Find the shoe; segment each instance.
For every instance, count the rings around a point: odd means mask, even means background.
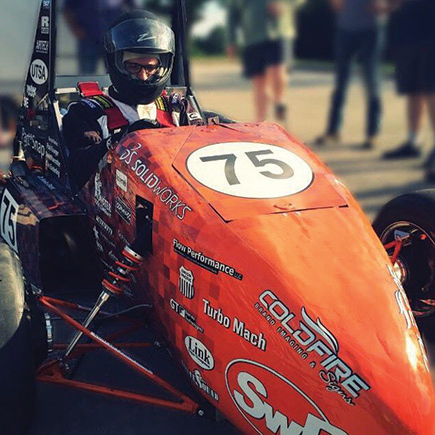
[[[340,144],[340,136],[337,134],[328,134],[330,133],[320,136],[314,140],[314,144],[318,146],[331,146]]]
[[[377,137],[375,136],[370,136],[372,137],[368,137],[365,142],[361,145],[361,149],[366,150],[370,150],[375,148],[377,144]]]
[[[275,109],[275,118],[279,121],[286,121],[287,117],[287,106],[284,104],[276,104]]]
[[[390,151],[385,152],[383,155],[383,159],[400,159],[413,158],[417,158],[421,156],[421,152],[419,148],[415,145],[409,142],[405,142],[405,143],[398,147]]]

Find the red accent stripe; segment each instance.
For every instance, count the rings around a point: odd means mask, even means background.
[[[78,87],[80,91],[82,97],[87,98],[93,96],[100,95],[104,95],[99,86],[98,82],[78,82]]]

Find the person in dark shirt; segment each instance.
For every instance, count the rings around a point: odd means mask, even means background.
[[[71,179],[78,190],[88,181],[109,149],[115,145],[128,126],[139,120],[147,120],[150,125],[156,127],[174,125],[167,99],[161,95],[170,77],[173,65],[175,49],[175,37],[173,31],[149,11],[134,11],[122,15],[106,33],[105,44],[106,60],[112,85],[109,89],[109,96],[100,91],[69,106],[68,111],[63,118],[63,134],[70,152],[68,162]]]
[[[386,13],[379,5],[379,0],[328,0],[337,15],[337,25],[335,43],[335,88],[331,100],[329,115],[325,134],[315,140],[316,145],[334,145],[339,143],[341,139],[340,134],[343,122],[343,117],[348,88],[350,81],[352,64],[356,58],[360,59],[367,98],[366,138],[363,144],[364,150],[373,148],[380,132],[382,110],[381,99],[381,78],[380,69],[385,37],[385,27]]]
[[[103,39],[105,31],[122,13],[137,7],[137,0],[65,0],[65,4],[63,10],[66,21],[77,40],[77,44],[79,67],[79,74],[95,74],[99,60],[103,58],[104,54]]]
[[[420,137],[424,112],[427,106],[430,117],[432,128],[435,132],[435,2],[431,0],[401,0],[398,8],[392,16],[392,43],[394,50],[397,88],[399,93],[407,97],[407,109],[408,137],[405,142],[394,149],[383,154],[385,159],[418,158],[422,153],[421,139]],[[435,155],[428,160],[428,166],[435,166]],[[435,167],[430,171],[435,177]]]

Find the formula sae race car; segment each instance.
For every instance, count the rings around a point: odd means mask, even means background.
[[[144,124],[136,125],[107,156],[89,182],[77,192],[68,177],[68,150],[61,133],[62,114],[67,104],[93,85],[83,78],[55,76],[55,0],[42,0],[16,142],[16,155],[3,189],[0,204],[0,323],[0,433],[11,434],[25,430],[24,417],[30,415],[35,371],[38,379],[201,415],[203,399],[244,433],[303,435],[435,435],[435,397],[425,350],[400,280],[381,242],[350,193],[307,147],[277,125],[236,123],[201,109],[190,88],[188,64],[184,57],[184,1],[177,1],[173,16],[177,39],[176,66],[168,93],[183,93],[191,109],[191,126],[150,129]],[[113,342],[115,337],[100,337],[91,327],[111,296],[123,296],[133,304],[152,304],[149,319],[166,339],[175,363],[180,366],[200,399],[182,392]],[[172,397],[165,399],[108,388],[72,379],[65,370],[69,362],[93,346],[80,342],[82,335],[167,391]],[[97,301],[81,324],[67,311],[79,307],[53,296],[51,292],[71,282],[75,285],[99,284]],[[60,355],[46,357],[48,313],[61,317],[77,331]],[[99,85],[106,88],[108,77],[99,77]]]

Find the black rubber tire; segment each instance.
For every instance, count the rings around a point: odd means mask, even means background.
[[[25,289],[20,262],[18,258],[5,243],[0,241],[0,434],[11,435],[22,435],[28,431],[33,417],[35,398],[35,366],[30,327],[30,317],[25,301]]]
[[[385,204],[373,222],[373,227],[383,243],[391,242],[391,237],[386,240],[391,229],[396,225],[400,228],[400,222],[406,229],[406,223],[411,224],[414,228],[418,228],[429,237],[423,242],[417,242],[417,246],[413,246],[414,252],[407,254],[407,260],[410,272],[412,272],[408,281],[403,284],[412,306],[412,300],[417,297],[417,289],[425,285],[431,278],[431,273],[434,274],[434,269],[427,260],[428,258],[435,259],[435,247],[433,241],[435,241],[435,189],[428,189],[406,194],[397,197]]]

